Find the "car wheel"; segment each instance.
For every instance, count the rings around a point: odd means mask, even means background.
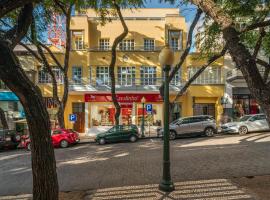
[[[207,127],[204,132],[207,137],[211,137],[214,136],[214,132],[215,132],[213,128],[209,127]]]
[[[137,137],[132,135],[129,139],[131,143],[132,142],[136,142],[137,141]]]
[[[244,135],[248,133],[248,131],[247,127],[243,126],[239,128],[239,135]]]
[[[31,151],[31,144],[29,142],[26,147],[28,151]]]
[[[104,145],[106,142],[104,138],[101,138],[99,141],[100,146],[101,145]]]
[[[176,138],[176,133],[174,131],[170,131],[169,134],[169,139],[171,140],[175,140]]]
[[[64,140],[63,139],[60,143],[60,147],[63,148],[67,148],[69,144],[68,141]]]

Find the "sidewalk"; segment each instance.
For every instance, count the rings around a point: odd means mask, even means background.
[[[203,180],[193,181],[175,182],[175,191],[171,193],[162,192],[158,190],[158,184],[143,185],[137,186],[128,186],[84,191],[60,192],[60,200],[130,200],[142,199],[147,200],[177,200],[175,199],[184,200],[233,200],[270,200],[270,175],[265,176],[247,177],[228,179],[219,179]],[[10,196],[0,197],[0,200],[31,200],[31,195],[19,195],[17,196]]]

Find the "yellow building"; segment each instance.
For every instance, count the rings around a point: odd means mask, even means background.
[[[125,124],[134,123],[139,125],[144,112],[147,116],[147,121],[152,125],[160,126],[163,122],[163,107],[162,100],[159,94],[159,87],[162,83],[163,77],[162,68],[157,60],[161,48],[168,42],[175,53],[175,65],[178,61],[185,46],[187,35],[187,26],[184,18],[180,14],[178,9],[170,8],[163,9],[145,8],[143,9],[127,9],[122,11],[129,30],[128,36],[122,41],[118,48],[115,72],[117,96],[121,106],[121,123]],[[89,128],[97,126],[109,126],[113,124],[115,110],[111,99],[110,90],[109,66],[111,58],[110,50],[114,40],[123,30],[120,21],[116,18],[102,26],[98,17],[94,10],[88,9],[84,14],[76,13],[71,20],[72,50],[70,56],[70,68],[68,73],[70,81],[68,101],[65,112],[65,119],[67,128],[73,128],[80,132],[87,132]],[[224,94],[223,65],[223,59],[221,59],[202,74],[179,100],[174,110],[174,117],[207,114],[213,115],[219,122],[223,109],[220,101]],[[170,98],[172,101],[182,86],[188,79],[206,61],[195,59],[199,56],[194,53],[189,55],[182,68],[172,81],[170,87]],[[52,90],[48,74],[39,67],[37,75],[37,81],[43,94],[47,98],[49,111],[53,117],[55,105],[51,102]],[[143,96],[146,100],[146,104],[153,104],[153,112],[148,114],[143,110],[141,100]],[[63,51],[56,48],[52,50],[63,63]],[[63,89],[61,85],[61,72],[55,69],[60,84],[58,89],[61,93]],[[77,114],[77,121],[73,123],[69,121],[69,114]]]

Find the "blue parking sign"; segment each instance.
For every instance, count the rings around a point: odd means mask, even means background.
[[[75,114],[70,114],[69,117],[69,121],[74,122],[78,121],[77,120],[77,115]]]
[[[150,113],[152,112],[152,104],[146,104],[146,111]]]

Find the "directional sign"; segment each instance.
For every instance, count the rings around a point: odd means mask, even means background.
[[[69,121],[74,122],[78,121],[77,120],[77,115],[75,114],[70,114],[69,117]]]
[[[146,104],[146,111],[149,113],[153,112],[152,111],[152,104]]]

